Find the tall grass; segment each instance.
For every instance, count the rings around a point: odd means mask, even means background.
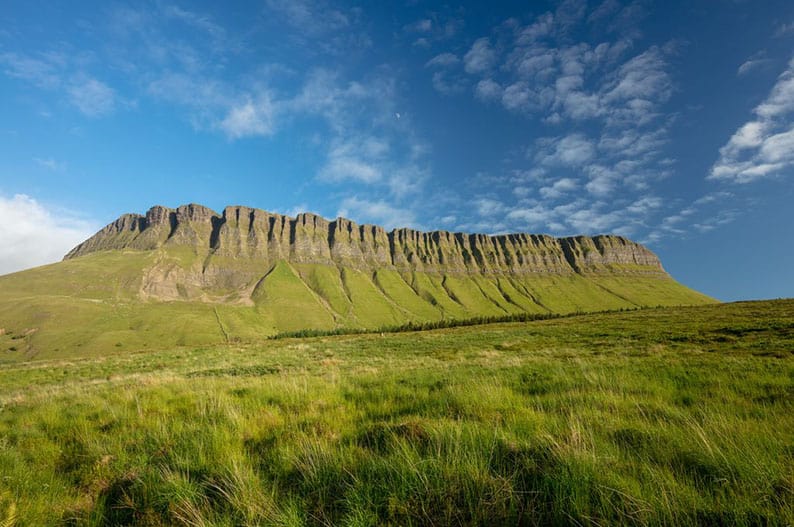
[[[389,335],[363,335],[272,341],[260,345],[174,350],[99,359],[6,365],[0,374],[0,525],[695,525],[791,525],[794,514],[794,301],[674,310],[653,310]]]

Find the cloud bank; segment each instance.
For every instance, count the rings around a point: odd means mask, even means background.
[[[0,245],[3,249],[0,253],[0,274],[5,274],[58,261],[71,249],[94,233],[97,229],[96,225],[63,211],[49,209],[31,197],[20,193],[10,198],[0,195],[0,216],[9,220],[0,223]]]
[[[742,184],[779,174],[783,171],[794,166],[794,59],[790,60],[786,69],[779,77],[767,98],[753,110],[754,118],[741,126],[720,150],[720,154],[709,175],[710,179]]]

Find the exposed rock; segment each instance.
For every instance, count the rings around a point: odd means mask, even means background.
[[[152,207],[145,215],[125,214],[73,249],[64,259],[70,259],[99,251],[128,249],[141,251],[186,247],[197,257],[182,265],[168,259],[161,259],[145,273],[141,289],[141,296],[165,299],[203,299],[206,290],[237,291],[247,288],[280,260],[296,263],[316,263],[367,271],[390,269],[445,274],[478,274],[497,275],[618,273],[666,275],[656,255],[643,246],[620,236],[608,236],[556,238],[547,235],[511,234],[494,236],[441,231],[423,232],[405,228],[387,231],[376,225],[359,225],[345,218],[330,221],[310,213],[300,214],[295,218],[241,206],[226,207],[221,215],[201,205],[189,204],[173,209],[161,206]]]
[[[145,215],[125,214],[65,255],[68,259],[103,250],[131,249],[148,250],[172,246],[186,246],[203,255],[263,261],[269,265],[281,258],[296,263],[324,263],[360,269],[385,267],[406,270],[445,273],[580,273],[604,271],[615,265],[633,267],[638,271],[664,273],[658,258],[645,247],[620,236],[608,236],[556,238],[547,235],[513,234],[493,236],[481,234],[450,233],[445,231],[423,232],[405,228],[386,232],[381,226],[359,225],[345,218],[330,221],[308,212],[294,218],[242,206],[226,207],[222,215],[200,205],[188,204],[174,210],[160,206],[152,207]]]

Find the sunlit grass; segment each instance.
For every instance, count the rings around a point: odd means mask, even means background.
[[[105,251],[0,277],[0,352],[21,360],[97,356],[179,346],[215,345],[230,342],[256,342],[268,336],[286,332],[348,328],[368,329],[409,324],[533,313],[565,314],[655,306],[714,304],[714,300],[685,287],[666,276],[624,266],[585,275],[573,274],[472,275],[465,273],[432,273],[376,269],[355,269],[315,263],[271,262],[215,256],[206,272],[218,278],[214,285],[198,286],[204,279],[193,275],[207,263],[189,247],[169,247],[153,251]],[[155,263],[173,270],[168,277],[148,277]],[[3,331],[17,340],[2,339]]]
[[[5,364],[0,372],[0,526],[11,525],[652,525],[790,525],[794,517],[794,301],[782,301],[594,315],[552,320],[385,335],[360,335],[267,341],[260,344],[171,349],[98,358]]]

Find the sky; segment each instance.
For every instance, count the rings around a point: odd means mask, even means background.
[[[0,11],[0,274],[59,260],[72,247],[125,212],[143,213],[156,203],[172,207],[193,202],[221,211],[226,205],[246,205],[293,216],[304,211],[384,226],[485,233],[620,234],[649,246],[676,280],[723,301],[794,296],[794,3],[789,0],[620,1],[588,0],[447,3],[416,0],[362,3],[325,0],[66,2],[5,0]]]

